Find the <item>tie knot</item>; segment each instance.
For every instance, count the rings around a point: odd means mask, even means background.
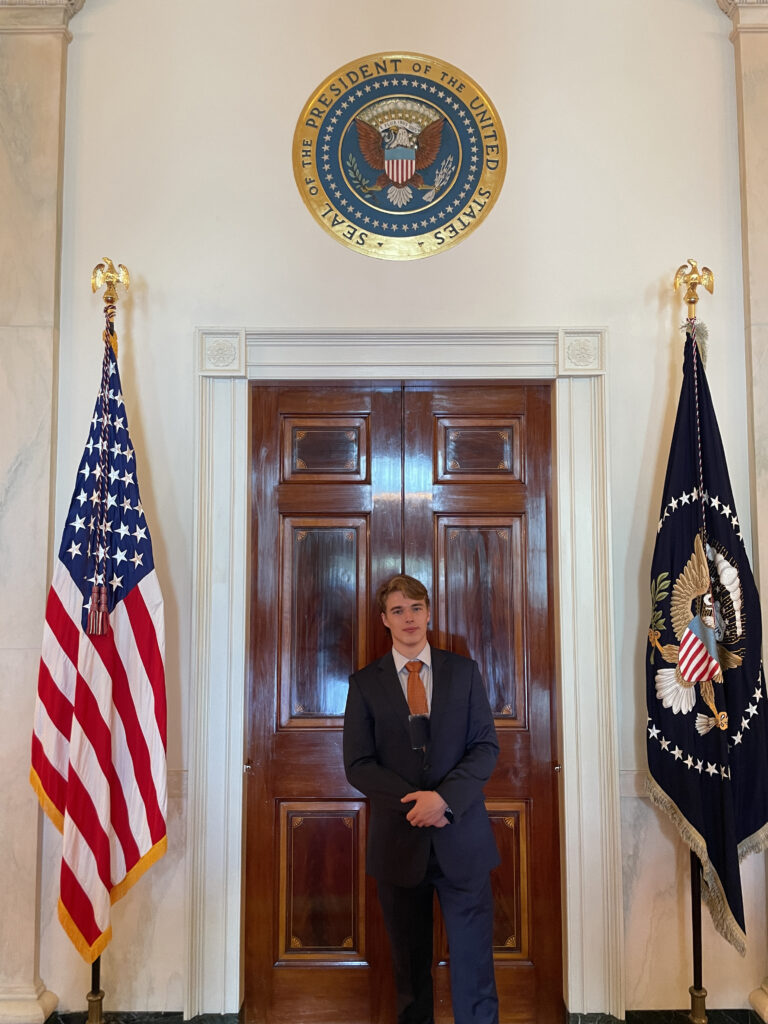
[[[407,661],[406,666],[409,672],[419,672],[423,663],[419,660],[412,661]]]

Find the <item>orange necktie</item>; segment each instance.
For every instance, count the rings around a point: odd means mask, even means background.
[[[420,660],[406,662],[406,668],[408,669],[407,692],[407,699],[409,710],[411,715],[429,715],[426,694],[424,686],[420,676],[421,662]]]

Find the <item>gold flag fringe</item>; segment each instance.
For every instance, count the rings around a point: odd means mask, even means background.
[[[682,839],[697,856],[702,866],[702,898],[708,907],[715,929],[744,957],[746,952],[746,935],[735,919],[728,905],[720,879],[708,856],[705,841],[699,832],[693,828],[678,807],[649,774],[645,781],[646,792],[650,800],[668,816],[677,829]],[[741,847],[755,839],[755,836],[762,837],[763,846],[755,846],[745,850],[744,855],[763,849],[768,842],[768,825],[740,845],[739,852],[741,858]]]
[[[739,844],[738,851],[739,861],[741,861],[751,854],[763,852],[768,846],[768,822],[763,827],[752,835],[746,838]]]
[[[35,770],[31,767],[30,772],[29,780],[38,798],[41,807],[59,832],[63,832],[63,816],[54,803],[48,795],[43,784]]]

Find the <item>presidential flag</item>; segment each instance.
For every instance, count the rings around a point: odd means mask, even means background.
[[[717,930],[743,954],[746,937],[739,864],[743,857],[768,846],[768,704],[761,660],[761,616],[758,596],[743,541],[742,529],[733,498],[722,443],[696,338],[696,321],[689,321],[685,346],[682,388],[670,451],[651,573],[651,616],[646,657],[648,791],[652,800],[667,813],[702,864],[702,894]]]
[[[62,833],[59,920],[85,961],[94,961],[111,939],[110,908],[166,849],[166,717],[163,604],[153,561],[151,542],[137,484],[135,454],[129,435],[116,357],[106,331],[101,385],[64,530],[47,602],[32,742],[30,780],[46,813]]]

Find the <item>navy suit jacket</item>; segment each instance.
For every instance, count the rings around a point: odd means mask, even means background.
[[[494,768],[499,749],[492,715],[479,668],[475,661],[432,647],[432,698],[429,742],[425,750],[412,750],[409,726],[409,711],[391,652],[351,675],[344,725],[344,763],[348,781],[369,799],[370,807],[366,869],[371,876],[394,885],[414,886],[424,879],[432,844],[443,875],[454,881],[485,873],[498,864],[499,856],[484,803],[482,788]],[[416,790],[437,790],[453,814],[454,822],[442,828],[412,826],[405,817],[413,805],[399,803],[403,796]]]

